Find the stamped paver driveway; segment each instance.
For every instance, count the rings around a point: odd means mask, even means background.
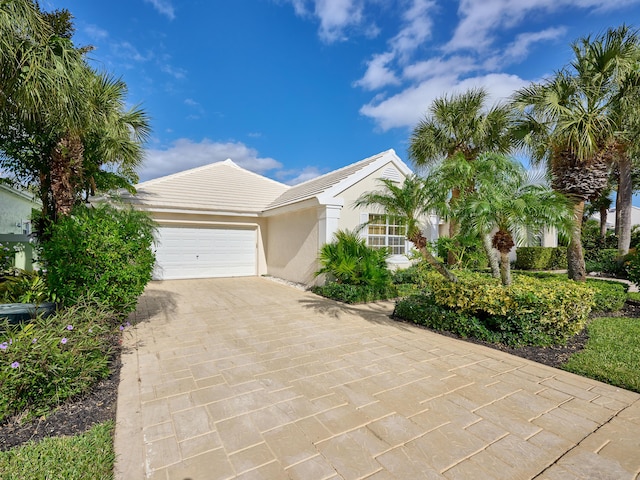
[[[453,339],[388,319],[394,305],[386,303],[357,307],[344,306],[302,291],[261,278],[160,281],[149,285],[135,314],[138,324],[126,338],[118,402],[115,446],[117,479],[343,479],[636,479],[640,470],[640,408],[639,395],[477,345]]]

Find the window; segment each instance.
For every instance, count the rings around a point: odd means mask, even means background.
[[[379,214],[368,214],[369,222],[367,226],[367,245],[375,249],[379,249],[387,246],[392,255],[402,255],[406,253],[406,238],[405,240],[406,227],[402,219],[398,217]]]

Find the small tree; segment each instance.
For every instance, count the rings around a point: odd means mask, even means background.
[[[546,185],[530,183],[527,175],[522,165],[506,157],[494,153],[479,156],[474,165],[474,188],[464,192],[456,206],[454,214],[464,228],[481,236],[492,232],[492,246],[500,253],[500,268],[502,284],[506,286],[511,284],[509,253],[515,245],[517,238],[525,238],[527,228],[538,229],[552,226],[566,229],[570,221],[568,203],[566,199]]]
[[[399,217],[406,223],[406,236],[420,252],[424,259],[449,281],[457,282],[457,278],[440,262],[430,252],[427,247],[427,240],[422,233],[420,226],[420,222],[425,216],[429,215],[434,207],[436,199],[430,196],[428,191],[425,187],[424,181],[415,175],[406,178],[401,186],[396,185],[391,179],[379,179],[383,186],[383,190],[364,193],[355,202],[356,207],[374,207],[387,214]]]
[[[74,304],[83,297],[92,296],[115,312],[124,314],[134,310],[138,298],[151,278],[155,257],[151,248],[153,240],[154,223],[146,213],[127,208],[117,209],[108,205],[102,205],[96,208],[81,206],[75,208],[71,216],[61,217],[57,223],[51,225],[46,239],[41,245],[40,257],[47,272],[47,279],[51,290],[66,305]]]

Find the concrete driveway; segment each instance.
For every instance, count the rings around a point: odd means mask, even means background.
[[[157,281],[149,285],[134,316],[138,324],[126,333],[118,403],[116,433],[116,479],[336,479],[629,479],[636,479],[640,471],[640,395],[473,344],[441,336],[388,318],[394,306],[389,302],[357,307],[345,306],[263,278]]]

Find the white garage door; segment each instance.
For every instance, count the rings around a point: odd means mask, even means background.
[[[257,238],[255,229],[203,228],[171,227],[160,227],[157,234],[156,263],[154,271],[154,279],[173,279],[248,276],[256,275]]]

